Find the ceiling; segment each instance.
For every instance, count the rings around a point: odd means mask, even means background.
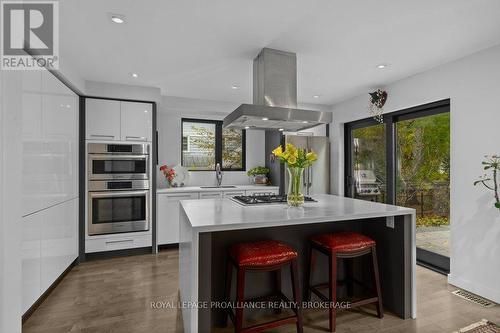
[[[61,19],[60,24],[61,53],[83,79],[116,83],[160,87],[164,95],[245,103],[252,101],[252,61],[262,47],[268,47],[298,53],[298,102],[303,103],[331,104],[489,47],[500,44],[500,0],[377,0],[338,1],[334,0],[115,0],[65,0],[60,2]],[[126,15],[126,22],[120,25],[111,23],[109,13]],[[385,69],[377,69],[378,64],[391,64]],[[131,78],[131,72],[140,74],[138,78]],[[232,85],[237,85],[240,89],[231,89]]]

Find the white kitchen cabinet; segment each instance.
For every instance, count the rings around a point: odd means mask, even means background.
[[[27,216],[22,219],[22,239],[21,243],[22,259],[22,311],[26,312],[41,295],[41,236],[42,214],[38,213]]]
[[[23,91],[23,216],[74,198],[78,196],[78,96],[65,86],[49,72],[43,71],[37,76],[25,76],[26,79],[44,82],[42,86],[27,82]]]
[[[86,138],[89,140],[121,140],[121,110],[120,101],[100,99],[94,99],[88,98],[85,103],[86,115]]]
[[[47,290],[77,257],[78,232],[77,231],[78,221],[77,213],[78,199],[74,199],[48,209],[43,211],[43,217],[41,233],[41,287],[43,291]]]
[[[222,192],[220,191],[212,191],[208,192],[200,192],[199,197],[199,199],[211,199],[222,198]]]
[[[148,103],[128,102],[121,102],[121,141],[145,141],[152,142],[152,104]]]
[[[49,71],[34,71],[23,76],[22,112],[23,126],[23,214],[22,227],[23,231],[22,246],[22,254],[23,310],[26,311],[69,266],[78,257],[78,109],[78,96],[56,78]]]
[[[116,235],[112,235],[108,237],[102,237],[98,238],[86,239],[85,244],[85,252],[90,253],[112,251],[137,248],[151,247],[152,243],[152,239],[151,234],[137,234],[129,234],[125,236],[118,234]]]
[[[179,242],[179,209],[180,207],[179,202],[182,200],[198,199],[199,195],[198,193],[173,193],[169,194],[157,194],[157,237],[159,245],[174,244]]]

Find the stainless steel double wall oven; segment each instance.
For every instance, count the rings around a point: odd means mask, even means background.
[[[150,156],[148,144],[115,144],[89,143],[88,148],[88,164],[87,168],[88,194],[88,235],[109,234],[149,230],[150,222]]]

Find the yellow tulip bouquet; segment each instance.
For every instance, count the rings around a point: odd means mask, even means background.
[[[287,201],[290,206],[301,206],[304,202],[304,196],[302,193],[302,179],[304,168],[311,166],[317,159],[317,155],[314,151],[306,152],[306,149],[298,148],[291,144],[286,144],[284,152],[281,145],[274,150],[273,153],[280,161],[282,163],[286,164],[289,177],[289,185],[287,197]]]

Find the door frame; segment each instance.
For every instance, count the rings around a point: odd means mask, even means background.
[[[396,127],[397,122],[410,119],[415,119],[450,112],[450,99],[444,99],[442,100],[384,114],[382,119],[385,126],[386,164],[386,177],[387,181],[386,194],[386,203],[394,205],[396,201],[396,160],[397,156],[396,145],[397,140]],[[380,124],[380,123],[372,118],[366,118],[344,124],[344,196],[349,197],[354,197],[353,164],[353,130]],[[421,265],[445,274],[449,273],[450,267],[450,258],[423,249],[417,248],[417,262]]]

